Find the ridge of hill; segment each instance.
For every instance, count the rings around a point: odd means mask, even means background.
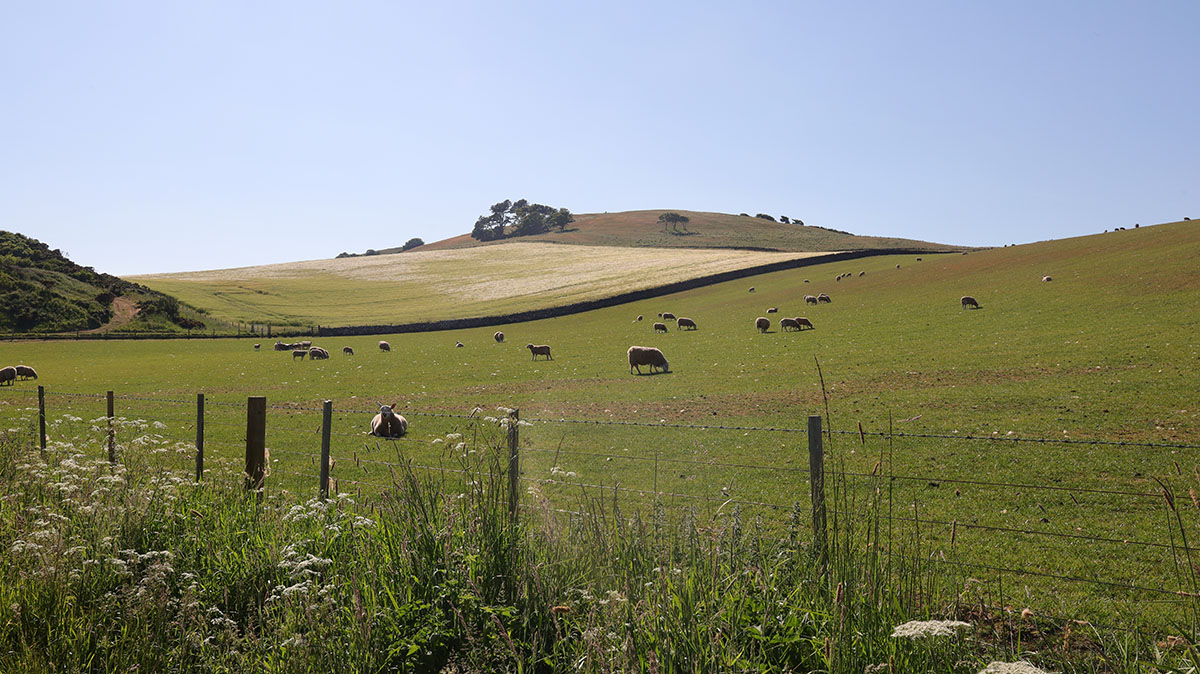
[[[173,330],[203,327],[203,323],[187,314],[176,298],[115,276],[99,272],[71,261],[60,251],[40,241],[15,232],[0,231],[0,330],[17,333],[47,333],[94,330],[111,325],[126,330]],[[114,309],[122,309],[120,320],[114,321]]]
[[[654,209],[609,213],[576,214],[573,222],[564,231],[485,242],[481,242],[465,234],[426,244],[414,250],[438,250],[504,244],[516,241],[532,241],[581,245],[664,248],[721,248],[792,252],[905,249],[929,252],[964,250],[963,247],[904,238],[862,236],[819,226],[777,222],[754,216],[679,210]],[[688,217],[687,223],[673,229],[664,227],[658,218],[669,211]],[[401,247],[378,250],[378,254],[399,253]]]

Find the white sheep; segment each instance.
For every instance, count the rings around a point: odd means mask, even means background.
[[[305,356],[309,353],[307,349],[297,349],[292,351],[293,360],[299,359],[303,360]]]
[[[38,379],[38,376],[36,372],[32,367],[25,365],[15,365],[16,375],[18,379]]]
[[[501,331],[496,331],[493,336],[496,343],[500,343],[504,342],[505,334]]]
[[[653,324],[653,328],[656,333],[660,332],[667,333],[667,328],[665,324],[660,322],[656,322]]]
[[[276,341],[273,347],[275,351],[286,351],[291,350],[289,344],[284,343],[280,341]]]
[[[784,317],[780,319],[780,325],[781,331],[789,331],[789,328],[799,331],[800,327],[795,318]]]
[[[643,315],[638,315],[635,321],[633,322],[641,322],[643,319]]]
[[[770,320],[765,317],[758,317],[755,322],[755,326],[762,334],[768,331],[770,327]]]
[[[463,348],[464,346],[464,344],[460,341],[456,341],[456,348]]]
[[[370,434],[378,437],[389,438],[398,438],[403,436],[407,433],[408,421],[402,416],[394,413],[395,404],[390,406],[381,404],[379,413],[374,416],[370,423]]]
[[[658,315],[664,320],[676,320],[676,316],[672,313],[668,312],[665,312]]]
[[[386,352],[390,352],[390,344],[385,341],[379,341],[378,346],[380,350]]]
[[[681,317],[677,319],[677,329],[689,329],[693,330],[697,329],[697,325],[694,320],[686,317]]]
[[[813,324],[808,318],[802,317],[797,317],[794,319],[801,330],[806,326],[810,329],[815,329]]]
[[[342,349],[343,354],[348,355],[354,355],[354,351],[352,347],[348,346],[344,346]]]
[[[752,286],[753,287],[750,287],[748,292],[752,293],[756,291],[756,288]]]
[[[330,356],[329,352],[324,348],[316,346],[311,346],[308,350],[310,360],[315,360],[322,359],[320,360],[328,359]]]
[[[859,271],[861,272],[857,275],[860,277],[866,276],[865,275],[865,271]]]
[[[1041,282],[1050,282],[1052,281],[1052,277],[1048,275],[1044,275],[1041,280],[1043,281]]]
[[[7,366],[0,369],[0,385],[8,384],[11,385],[15,382],[17,375],[16,368],[12,366]]]
[[[538,355],[544,356],[549,360],[553,360],[551,353],[550,345],[535,345],[531,343],[524,347],[531,351],[531,360],[535,360]]]
[[[662,352],[658,348],[639,346],[631,346],[627,352],[631,375],[636,371],[640,375],[640,366],[644,365],[649,366],[652,374],[657,367],[664,372],[669,372],[669,364]]]

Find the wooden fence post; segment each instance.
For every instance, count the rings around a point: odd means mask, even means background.
[[[39,439],[40,449],[44,460],[45,457],[45,451],[47,447],[46,422],[45,401],[45,390],[43,385],[38,385],[38,392],[39,422]]]
[[[196,450],[196,481],[201,482],[203,474],[204,452],[204,418],[205,398],[203,393],[197,393]]]
[[[508,472],[509,504],[510,523],[515,527],[518,521],[519,469],[519,453],[518,449],[519,435],[519,412],[516,408],[509,412],[508,424],[509,467]]]
[[[332,400],[325,400],[323,404],[322,437],[319,493],[321,500],[327,499],[329,490],[329,475],[330,445],[332,414]]]
[[[826,507],[824,481],[822,435],[822,424],[820,415],[809,415],[808,420],[808,429],[810,476],[810,484],[813,518],[813,550],[818,562],[822,575],[827,571],[828,555],[826,540]]]
[[[266,397],[260,396],[248,397],[247,406],[247,421],[245,461],[246,473],[245,489],[259,492],[260,496],[264,486],[265,470],[265,455]]]
[[[108,458],[111,463],[116,463],[115,436],[115,419],[114,392],[110,389],[107,393],[107,413],[108,431],[107,442]]]

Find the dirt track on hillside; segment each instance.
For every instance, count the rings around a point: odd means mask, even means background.
[[[112,303],[113,317],[108,323],[98,328],[85,331],[82,333],[98,333],[117,328],[128,323],[134,319],[140,311],[140,309],[135,301],[125,296],[115,297]]]

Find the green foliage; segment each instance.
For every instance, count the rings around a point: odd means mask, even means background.
[[[524,198],[514,202],[507,200],[493,204],[490,208],[490,213],[479,217],[470,236],[480,241],[492,241],[507,238],[544,234],[552,229],[563,231],[574,219],[569,210],[564,208],[557,209],[542,204],[530,203]]]
[[[755,217],[773,222],[775,222],[775,218],[768,214],[762,213],[758,213]]]
[[[658,222],[663,225],[664,232],[669,225],[672,232],[677,232],[679,226],[683,226],[685,233],[687,230],[686,224],[690,221],[689,217],[680,214],[676,212],[665,212],[658,217]]]
[[[423,245],[426,243],[420,238],[411,238],[401,247],[401,251],[405,251],[413,249]]]

